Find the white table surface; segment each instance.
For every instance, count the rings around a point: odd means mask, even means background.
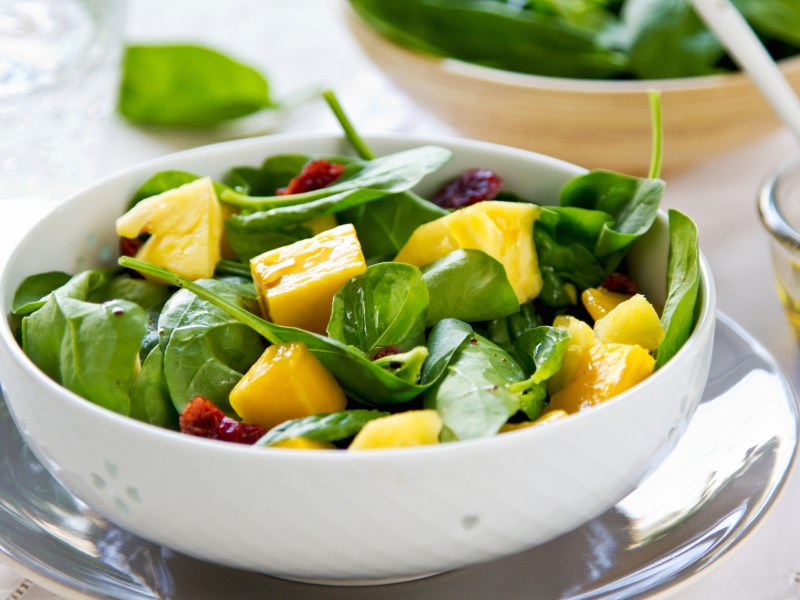
[[[401,93],[372,65],[348,35],[334,0],[237,0],[209,2],[130,0],[127,30],[128,41],[157,42],[197,42],[217,47],[268,73],[274,94],[279,97],[309,85],[332,86],[362,133],[401,132],[458,134]],[[760,182],[773,167],[798,150],[787,131],[777,131],[752,144],[730,151],[669,178],[664,206],[680,208],[698,222],[702,248],[710,262],[717,286],[719,308],[732,317],[771,351],[794,385],[800,387],[800,347],[791,334],[775,294],[766,236],[759,224],[755,201]],[[800,479],[795,471],[768,516],[736,549],[687,585],[659,597],[696,599],[721,598],[735,600],[800,598]],[[115,119],[106,152],[96,167],[96,177],[174,151],[218,140],[213,134],[146,131],[134,128]],[[53,204],[40,201],[14,203],[0,202],[0,262],[20,234]],[[279,131],[338,131],[338,127],[322,102],[317,100],[288,114]],[[0,565],[0,599],[10,595],[20,579]],[[25,599],[55,598],[35,584],[22,594]]]

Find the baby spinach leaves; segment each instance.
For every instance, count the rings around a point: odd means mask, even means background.
[[[676,353],[689,337],[695,324],[699,295],[700,271],[697,227],[691,219],[679,211],[672,209],[669,212],[669,230],[670,240],[667,277],[668,294],[661,321],[665,331],[665,336],[656,353],[656,368],[660,367]]]
[[[276,106],[270,98],[268,82],[258,71],[211,49],[192,45],[175,45],[153,46],[134,45],[126,48],[118,109],[125,118],[137,124],[186,127],[208,127],[251,114],[262,109]]]
[[[331,318],[328,327],[328,334],[333,339],[358,348],[371,358],[380,349],[393,346],[405,351],[424,344],[425,325],[429,301],[428,289],[418,267],[401,263],[381,263],[369,267],[365,273],[350,280],[334,295]]]
[[[443,421],[442,441],[451,441],[493,436],[526,402],[525,395],[531,392],[523,370],[508,353],[473,331],[461,344],[452,357],[441,380],[424,394],[424,407],[436,409]]]
[[[519,311],[519,301],[506,275],[504,265],[481,250],[456,250],[424,268],[423,276],[430,293],[430,303],[427,320],[428,326],[432,326],[443,318],[450,317],[469,322],[481,321],[504,317]]]
[[[332,413],[315,415],[287,421],[275,427],[256,442],[256,446],[269,446],[287,439],[301,437],[316,441],[327,442],[335,442],[347,439],[356,435],[368,421],[388,415],[390,413],[376,410],[358,409],[352,409]]]
[[[156,346],[146,357],[131,389],[131,403],[130,416],[138,420],[158,426],[173,429],[178,429],[178,414],[171,400],[163,369],[163,354],[160,347]]]
[[[127,415],[130,409],[129,391],[135,376],[138,351],[146,329],[146,312],[135,303],[123,300],[95,301],[96,297],[107,287],[110,274],[109,270],[92,270],[78,274],[65,284],[52,292],[43,306],[22,320],[22,348],[35,364],[53,379],[72,391],[110,410]]]
[[[202,396],[230,415],[234,414],[228,399],[229,392],[253,363],[258,359],[265,347],[261,336],[212,304],[185,290],[181,290],[174,294],[164,307],[158,320],[159,344],[162,351],[165,379],[172,401],[179,412],[196,396]],[[195,282],[196,286],[224,298],[242,311],[259,311],[252,283],[241,283],[208,279]]]
[[[68,274],[61,272],[46,272],[27,277],[17,289],[12,301],[12,315],[23,316],[34,312],[43,306],[51,292],[67,283],[73,277]]]

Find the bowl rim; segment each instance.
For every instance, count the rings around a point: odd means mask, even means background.
[[[487,444],[497,448],[539,435],[545,430],[561,428],[580,419],[596,419],[611,406],[619,404],[639,390],[668,375],[669,368],[690,352],[707,329],[713,328],[716,316],[716,293],[709,263],[700,251],[700,306],[693,331],[681,348],[664,366],[633,387],[589,410],[573,414],[569,418],[548,423],[546,428],[533,427],[478,439],[414,447],[373,449],[361,452],[310,452],[289,448],[271,448],[269,452],[260,453],[268,460],[274,456],[278,460],[321,460],[342,462],[400,460],[404,457],[414,461],[418,455],[432,453],[441,457],[450,452],[482,451]],[[9,323],[10,311],[0,295],[0,308],[3,312],[0,327],[0,343],[10,351],[13,369],[23,368],[26,374],[48,388],[52,393],[76,407],[126,428],[132,428],[147,437],[154,436],[164,441],[195,445],[198,450],[253,455],[253,448],[247,445],[228,443],[188,435],[137,420],[102,407],[68,389],[49,377],[34,364],[17,342]],[[169,169],[170,164],[177,159],[206,157],[250,146],[255,149],[266,143],[278,146],[285,142],[316,140],[348,142],[343,134],[323,133],[288,133],[214,143],[167,154],[129,167],[109,175],[71,194],[42,218],[19,240],[6,261],[0,268],[0,290],[6,289],[10,270],[8,266],[18,260],[26,241],[35,235],[45,221],[57,218],[59,213],[82,196],[104,186],[138,173],[145,177],[149,169]],[[378,134],[362,136],[371,143],[409,142],[434,144],[438,142],[445,146],[470,148],[491,152],[501,152],[564,170],[574,176],[588,171],[582,167],[544,154],[500,144],[452,136],[431,134]],[[657,219],[666,221],[667,214],[660,208]]]
[[[351,19],[355,19],[370,35],[417,60],[425,60],[451,74],[512,87],[588,93],[608,93],[612,94],[643,93],[654,87],[663,92],[674,92],[715,88],[731,84],[741,84],[749,81],[749,76],[741,71],[725,72],[689,77],[637,80],[587,79],[549,76],[517,72],[483,65],[449,57],[426,53],[403,45],[383,35],[372,27],[350,4],[349,0],[341,0],[346,22],[351,27]],[[800,54],[777,61],[782,71],[800,71]]]

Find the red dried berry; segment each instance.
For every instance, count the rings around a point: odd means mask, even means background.
[[[337,163],[332,163],[323,159],[309,161],[303,168],[300,174],[292,179],[286,188],[280,188],[276,191],[277,195],[285,195],[296,194],[315,190],[323,188],[335,182],[341,175],[344,171],[344,166]]]
[[[487,169],[469,169],[445,184],[432,199],[434,203],[444,208],[455,209],[460,208],[495,198],[500,190],[503,183],[500,177],[492,171]]]
[[[125,256],[134,257],[144,242],[142,239],[138,238],[129,239],[131,238],[119,237],[119,251],[121,256]]]
[[[403,352],[402,349],[394,345],[390,345],[385,347],[381,348],[372,356],[371,360],[373,361],[389,356],[400,354]]]
[[[630,295],[634,295],[638,293],[638,285],[628,277],[620,273],[615,272],[607,276],[605,280],[601,283],[600,287],[608,290],[612,292],[620,293]]]
[[[199,395],[189,402],[181,413],[179,420],[180,432],[187,434],[205,438],[252,445],[267,432],[261,425],[245,424],[228,417],[215,405]]]

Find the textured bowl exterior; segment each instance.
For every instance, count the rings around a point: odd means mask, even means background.
[[[41,373],[20,350],[6,322],[0,323],[0,374],[11,411],[25,439],[46,468],[76,496],[115,523],[143,537],[198,558],[283,577],[344,582],[410,578],[504,556],[552,539],[603,513],[636,486],[663,459],[682,434],[697,405],[709,369],[714,325],[715,288],[703,261],[703,305],[700,322],[691,339],[668,365],[634,388],[599,407],[553,424],[482,440],[432,447],[359,453],[282,450],[264,451],[180,435],[116,415],[67,391]],[[14,252],[2,276],[2,312],[8,315],[14,290],[25,276],[47,270],[73,271],[115,260],[113,222],[136,187],[157,170],[172,168],[219,176],[231,166],[257,163],[277,152],[344,152],[344,141],[334,136],[277,136],[203,148],[163,158],[124,172],[73,196],[37,225]],[[556,160],[515,149],[451,139],[371,138],[370,143],[379,154],[431,142],[456,151],[442,178],[476,164],[499,170],[511,188],[545,204],[578,168]],[[666,219],[661,215],[654,230],[639,242],[639,252],[666,264]],[[644,290],[663,300],[664,267],[634,264]]]
[[[409,50],[382,37],[368,26],[341,0],[342,14],[353,35],[370,59],[402,89],[442,120],[470,137],[527,149],[563,159],[588,168],[605,168],[643,176],[648,170],[651,141],[651,130],[647,89],[662,91],[665,173],[677,172],[713,155],[753,140],[777,128],[781,123],[749,78],[740,73],[665,80],[617,81],[565,79],[514,73],[431,56]],[[782,62],[782,72],[800,93],[800,56]]]

